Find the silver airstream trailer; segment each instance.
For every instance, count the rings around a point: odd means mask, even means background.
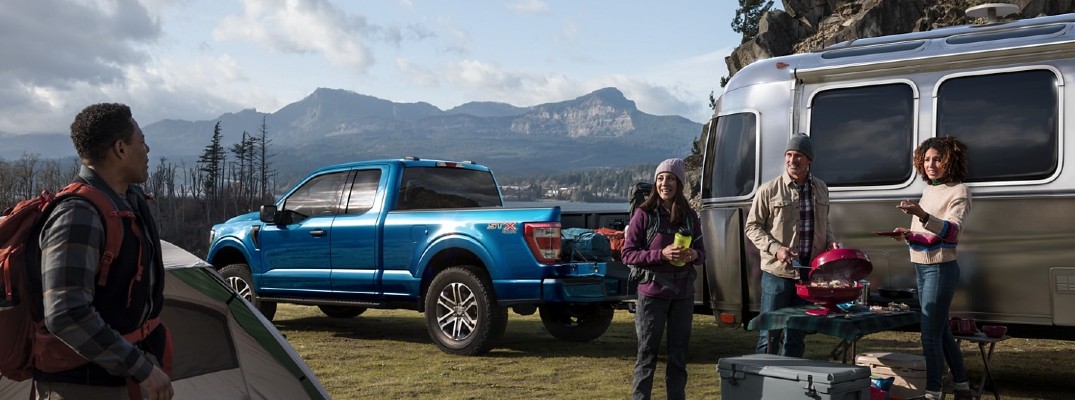
[[[924,186],[910,159],[915,146],[929,137],[953,135],[968,145],[972,208],[958,249],[962,281],[952,306],[952,315],[1007,324],[1028,336],[1074,337],[1075,315],[1075,169],[1066,160],[1075,150],[1075,110],[1075,24],[1075,13],[1003,23],[954,27],[925,32],[864,39],[841,43],[820,51],[756,61],[733,76],[719,98],[707,137],[703,169],[701,214],[707,246],[706,300],[723,323],[742,323],[759,310],[759,253],[742,231],[752,199],[761,184],[783,172],[783,149],[790,135],[803,131],[813,138],[815,158],[811,172],[830,186],[830,219],[837,238],[844,246],[865,250],[874,265],[870,278],[873,288],[915,288],[915,275],[905,244],[871,233],[909,225],[911,219],[895,208],[900,199],[918,199]],[[873,300],[885,300],[874,290]]]

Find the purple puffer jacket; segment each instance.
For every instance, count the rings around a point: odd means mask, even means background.
[[[658,231],[647,247],[645,242],[649,216],[649,212],[640,208],[635,211],[625,232],[625,241],[621,253],[622,263],[648,269],[659,274],[662,279],[638,284],[638,294],[646,296],[667,299],[682,299],[694,296],[694,279],[696,274],[692,272],[694,265],[688,264],[682,267],[672,265],[661,258],[661,250],[673,242],[675,233],[681,226],[671,224],[669,210],[659,205],[660,224]],[[691,247],[699,253],[697,264],[705,260],[705,254],[699,218],[693,210],[689,210],[689,216],[692,220],[693,229]]]

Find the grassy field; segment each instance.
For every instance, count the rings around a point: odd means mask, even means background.
[[[507,331],[500,346],[484,357],[460,357],[441,353],[428,337],[422,314],[413,311],[371,310],[353,319],[326,318],[316,307],[281,305],[274,322],[318,376],[334,399],[628,399],[635,356],[634,315],[619,309],[608,332],[596,341],[585,343],[560,342],[545,332],[538,316],[510,315]],[[1075,399],[1075,342],[1015,339],[998,344],[993,358],[993,373],[1004,399]],[[717,326],[711,316],[696,315],[690,344],[688,398],[720,399],[720,382],[715,369],[718,359],[752,352],[756,333]],[[887,332],[868,336],[860,341],[858,351],[890,351],[920,353],[917,333]],[[809,335],[806,358],[824,360],[838,340],[824,335]],[[963,352],[972,383],[976,385],[984,370],[976,346],[964,344]],[[664,398],[662,359],[655,381],[654,398]]]

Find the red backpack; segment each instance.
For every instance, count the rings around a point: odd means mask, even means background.
[[[44,326],[41,296],[31,286],[28,273],[39,273],[41,268],[27,265],[27,251],[37,251],[35,238],[30,235],[37,235],[45,217],[60,200],[72,196],[78,196],[92,203],[102,216],[106,233],[105,246],[98,268],[98,284],[103,285],[106,281],[110,266],[118,253],[122,244],[123,226],[121,218],[135,219],[134,213],[130,211],[118,211],[106,194],[88,184],[77,182],[69,185],[54,195],[46,190],[36,197],[20,202],[14,207],[3,212],[0,221],[0,271],[2,275],[0,288],[0,344],[0,374],[9,379],[20,381],[31,378],[35,368],[47,372],[58,372],[84,365],[88,361],[47,331]]]

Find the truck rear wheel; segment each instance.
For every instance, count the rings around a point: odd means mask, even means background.
[[[478,268],[470,266],[459,266],[446,269],[437,275],[430,284],[425,300],[425,311],[427,326],[431,339],[443,351],[450,354],[471,356],[485,354],[498,344],[504,333],[507,321],[507,309],[497,303],[491,284],[480,275]]]
[[[319,305],[318,308],[327,316],[335,318],[352,318],[362,314],[367,310],[367,308],[358,306],[330,305]]]
[[[549,304],[540,306],[540,316],[544,326],[552,336],[558,339],[567,341],[582,342],[593,340],[604,334],[610,326],[614,313],[612,307],[606,304],[583,305]]]
[[[267,319],[271,321],[275,314],[277,307],[276,302],[263,301],[259,300],[253,285],[252,276],[248,264],[237,263],[228,265],[221,269],[220,273],[229,287],[243,298],[251,302]]]

